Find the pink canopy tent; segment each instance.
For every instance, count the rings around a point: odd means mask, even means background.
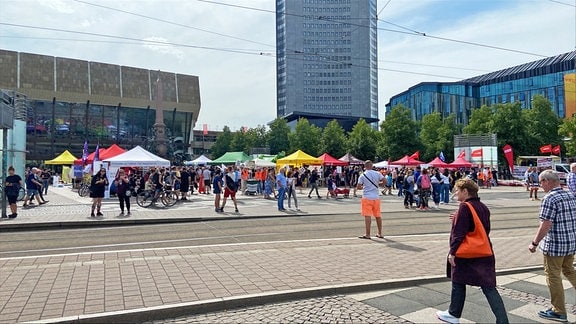
[[[444,162],[438,157],[435,158],[435,159],[427,164],[433,167],[440,168],[445,168],[449,166],[450,165]]]
[[[448,167],[457,168],[468,168],[472,166],[473,164],[470,162],[461,157],[457,158],[456,157],[455,161],[449,164],[448,163]]]
[[[327,153],[325,153],[318,157],[318,158],[322,160],[323,161],[322,163],[323,165],[338,166],[344,166],[348,165],[348,163],[337,159],[333,157]]]
[[[404,157],[396,161],[393,161],[388,164],[393,165],[400,165],[407,166],[405,165],[412,166],[417,166],[425,163],[416,159],[409,157],[411,156],[405,155]]]

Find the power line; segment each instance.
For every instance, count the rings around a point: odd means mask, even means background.
[[[563,5],[572,7],[576,7],[576,5],[570,4],[571,3],[566,3],[561,1],[553,0],[548,0],[548,1],[556,3]]]

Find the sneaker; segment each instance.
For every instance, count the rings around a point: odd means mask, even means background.
[[[119,212],[121,213],[117,216],[124,216],[124,212]]]
[[[561,314],[554,312],[551,308],[546,310],[540,311],[538,312],[538,316],[542,318],[560,322],[567,322],[567,315],[565,314]]]
[[[9,220],[10,219],[13,219],[17,217],[17,214],[12,214],[8,215]]]
[[[91,217],[93,218],[96,217],[94,213],[91,213],[90,216]]]
[[[456,324],[460,323],[459,318],[457,318],[451,315],[448,310],[444,311],[437,311],[436,314],[438,319],[444,322],[455,324]]]
[[[100,212],[97,212],[96,216],[100,217],[104,215]]]
[[[129,210],[127,213],[127,216],[131,216],[131,212]]]
[[[235,211],[237,213],[240,211],[236,208]]]

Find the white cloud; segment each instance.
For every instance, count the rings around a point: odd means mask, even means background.
[[[143,42],[143,46],[148,49],[152,51],[157,52],[161,54],[166,54],[174,56],[179,59],[183,59],[183,51],[179,49],[175,46],[170,44],[165,38],[153,36],[144,38]]]
[[[75,12],[73,8],[68,4],[62,0],[38,0],[38,2],[42,5],[52,9],[60,13],[71,14]]]

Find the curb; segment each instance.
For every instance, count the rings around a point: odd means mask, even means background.
[[[136,323],[176,318],[184,316],[195,315],[228,310],[236,308],[243,308],[303,299],[316,298],[334,295],[340,295],[401,288],[448,281],[449,279],[444,276],[429,276],[395,280],[387,280],[316,287],[246,295],[225,297],[201,301],[157,306],[130,310],[90,314],[41,320],[29,323]],[[542,266],[505,269],[497,271],[497,276],[543,270]]]

